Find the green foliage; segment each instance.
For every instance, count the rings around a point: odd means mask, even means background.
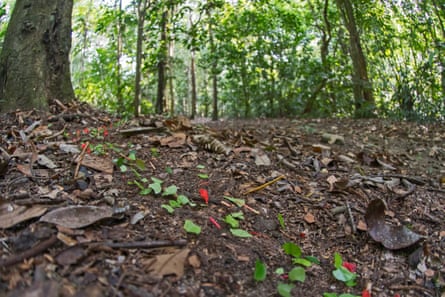
[[[192,49],[196,60],[195,72],[197,81],[198,115],[208,116],[211,103],[211,76],[217,74],[219,105],[223,116],[237,117],[302,115],[315,117],[338,116],[366,116],[373,112],[375,104],[365,104],[357,111],[354,100],[353,85],[361,82],[352,82],[353,66],[350,56],[348,35],[335,1],[329,1],[327,8],[324,1],[213,1],[209,2],[175,1],[174,12],[168,18],[168,36],[175,48],[173,57],[165,56],[167,44],[159,42],[161,11],[173,9],[170,1],[154,1],[147,10],[144,33],[141,113],[152,113],[157,90],[157,74],[159,62],[170,61],[175,99],[173,113],[190,114],[190,57]],[[445,64],[445,44],[441,35],[445,17],[444,10],[437,9],[432,1],[408,2],[374,2],[358,1],[354,6],[357,27],[368,68],[368,73],[379,116],[413,120],[430,120],[445,119],[445,85],[443,68]],[[135,0],[121,11],[111,4],[82,0],[76,2],[73,17],[72,79],[77,95],[80,99],[125,116],[133,115],[134,72],[137,18],[135,14]],[[7,12],[4,5],[0,7],[0,36],[1,40]],[[118,63],[118,23],[122,24],[122,56]]]
[[[198,235],[201,233],[201,228],[200,226],[195,224],[193,221],[189,220],[185,220],[184,225],[184,230],[188,233],[192,233]]]
[[[267,275],[267,268],[265,264],[259,260],[257,259],[255,263],[254,278],[255,281],[264,281]]]
[[[336,268],[332,273],[335,278],[340,281],[344,282],[347,286],[351,287],[356,285],[356,281],[357,275],[356,273],[350,271],[344,267],[342,266],[343,262],[343,260],[340,254],[335,252],[334,257],[334,267]]]

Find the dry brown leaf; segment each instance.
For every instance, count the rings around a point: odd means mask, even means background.
[[[369,203],[365,216],[369,235],[376,241],[381,243],[385,247],[392,250],[402,249],[410,246],[418,242],[422,237],[404,226],[394,226],[388,225],[385,221],[385,211],[386,207],[382,199],[375,199]]]
[[[164,276],[171,275],[175,275],[179,278],[183,277],[184,271],[184,266],[186,262],[190,249],[186,248],[175,253],[159,255],[155,257],[154,262],[151,267],[153,269],[150,273],[153,277],[160,278]]]
[[[94,223],[102,219],[109,218],[113,216],[113,209],[110,207],[82,206],[70,206],[56,209],[48,213],[39,220],[41,221],[51,223],[65,227],[73,229],[85,227]]]
[[[38,217],[42,215],[47,211],[46,207],[35,205],[31,207],[21,206],[16,205],[12,203],[0,203],[0,228],[9,228],[17,224],[25,221],[30,219]]]
[[[309,212],[304,216],[304,220],[308,223],[311,224],[315,222],[315,218],[313,214]]]

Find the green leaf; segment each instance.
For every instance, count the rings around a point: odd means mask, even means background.
[[[164,182],[162,180],[155,177],[151,177],[151,179],[153,182],[154,183],[162,184]]]
[[[138,159],[136,160],[135,161],[135,166],[140,170],[144,170],[146,169],[145,162],[143,160],[139,159]]]
[[[285,273],[284,268],[280,267],[275,270],[275,274],[281,275]]]
[[[230,214],[225,217],[224,221],[228,224],[233,228],[238,228],[239,226],[239,224],[238,220],[237,220]]]
[[[191,233],[199,235],[201,231],[201,227],[197,225],[190,220],[185,220],[184,227],[184,228],[187,233]]]
[[[337,270],[332,271],[333,276],[338,280],[344,282],[347,286],[351,287],[356,285],[355,279],[356,281],[357,274],[349,271],[349,270],[342,266],[336,269]]]
[[[360,297],[362,296],[346,293],[342,293],[344,294],[341,294],[337,297]]]
[[[164,191],[162,195],[163,196],[165,196],[176,195],[177,191],[177,187],[174,185],[170,185],[172,186],[167,187]]]
[[[343,261],[341,256],[340,254],[336,252],[334,255],[334,267],[337,268],[342,267],[342,265]]]
[[[231,213],[231,216],[236,219],[240,220],[244,220],[244,216],[242,211],[237,212]]]
[[[230,201],[239,207],[241,207],[245,204],[245,200],[243,199],[234,198],[229,196],[224,196],[224,198]]]
[[[230,230],[233,235],[238,237],[245,238],[252,237],[252,235],[246,231],[241,229],[233,229],[231,228]]]
[[[142,189],[139,193],[141,195],[147,195],[151,193],[152,189],[150,188],[146,188]]]
[[[130,151],[128,156],[128,160],[129,159],[133,161],[137,160],[136,159],[136,152],[134,151]]]
[[[128,168],[125,164],[123,164],[119,166],[119,169],[122,173],[127,172]]]
[[[294,258],[293,261],[294,264],[298,264],[303,266],[306,267],[310,267],[312,264],[313,263],[308,260],[304,258]]]
[[[300,258],[302,253],[301,250],[301,248],[295,244],[291,242],[285,242],[282,247],[285,253],[292,256],[296,258]]]
[[[144,185],[142,185],[139,181],[135,180],[134,179],[133,184],[135,184],[140,190],[144,190],[145,189]]]
[[[257,259],[255,263],[254,280],[257,281],[263,281],[266,277],[267,273],[267,269],[265,264],[259,260]]]
[[[178,208],[181,207],[181,204],[176,200],[169,200],[169,205],[174,208]]]
[[[200,164],[199,164],[195,167],[198,169],[203,169],[206,167],[204,165]]]
[[[292,284],[280,283],[279,282],[277,289],[278,292],[280,296],[285,297],[291,297],[291,290],[296,286]]]
[[[172,168],[167,166],[165,169],[166,173],[171,174],[169,175],[173,174],[173,169]]]
[[[167,212],[171,214],[174,213],[174,207],[173,209],[170,205],[164,204],[162,204],[161,207],[167,210]]]
[[[339,296],[335,293],[323,293],[323,297],[337,297]]]
[[[153,193],[157,194],[161,193],[162,189],[161,184],[159,183],[153,183],[149,185],[149,189],[150,188],[155,192]]]
[[[313,256],[305,256],[304,258],[306,259],[312,263],[319,265],[320,265],[320,261],[318,260],[319,259]]]
[[[277,218],[282,229],[285,229],[285,225],[283,216],[281,215],[283,214],[278,213]]]
[[[180,194],[182,195],[178,195],[177,200],[181,205],[187,205],[187,204],[193,207],[197,205],[196,204],[191,202],[188,198],[187,196]]]
[[[198,174],[198,177],[202,179],[208,179],[209,178],[208,174]]]
[[[305,280],[306,275],[305,270],[303,267],[295,267],[288,273],[289,279],[292,281],[297,281],[304,282]]]

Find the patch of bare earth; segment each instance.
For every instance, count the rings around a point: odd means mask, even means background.
[[[52,114],[18,112],[2,116],[1,140],[2,156],[8,154],[10,158],[0,180],[0,295],[13,296],[277,296],[278,283],[292,283],[285,277],[274,272],[280,267],[287,273],[296,266],[282,248],[283,243],[292,242],[301,248],[303,256],[315,256],[320,263],[307,268],[305,282],[293,282],[292,296],[321,296],[327,292],[360,294],[369,287],[373,296],[444,296],[445,252],[445,129],[443,125],[373,120],[324,119],[314,120],[265,119],[191,123],[185,119],[142,119],[124,122],[83,106],[53,106]],[[405,226],[422,236],[422,241],[402,250],[392,250],[373,240],[368,233],[364,216],[369,203],[378,197],[386,202],[386,224]],[[348,287],[333,277],[334,253],[339,253],[343,260],[357,265],[357,286]],[[242,211],[238,226],[252,236],[244,238],[233,235],[225,216]],[[267,278],[261,282],[254,281],[253,272],[257,258],[267,266]],[[183,227],[187,219],[201,227],[200,234],[187,233]],[[162,193],[149,192],[152,177],[162,180]],[[199,189],[206,189],[209,195],[208,205],[203,199]],[[177,186],[173,195],[162,195],[169,186]],[[226,197],[242,199],[246,206],[240,206]],[[190,202],[177,205],[180,195],[186,196]],[[71,145],[79,150],[69,150],[63,145]],[[284,226],[278,220],[279,215],[283,216]],[[169,214],[167,205],[175,211]],[[49,215],[58,209],[61,213]],[[90,147],[83,150],[82,143]]]

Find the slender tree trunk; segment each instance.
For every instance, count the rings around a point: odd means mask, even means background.
[[[361,46],[360,39],[355,20],[353,8],[350,0],[337,0],[337,6],[341,14],[342,18],[349,33],[350,50],[350,54],[353,66],[353,89],[355,104],[355,117],[370,117],[374,116],[375,104],[373,93],[372,83],[368,77],[366,58],[365,57]]]
[[[175,113],[175,105],[174,82],[174,39],[170,37],[173,33],[171,30],[168,30],[168,34],[167,37],[168,41],[167,58],[167,68],[168,76],[167,80],[168,84],[168,94],[170,114],[172,117]],[[171,6],[170,13],[171,14],[170,21],[173,17],[174,12],[175,14],[175,8]],[[172,26],[168,26],[166,27],[170,27]]]
[[[161,52],[158,63],[158,86],[157,90],[156,111],[157,114],[162,114],[164,111],[165,97],[166,77],[165,79],[166,69],[166,63],[167,53],[166,55],[167,47],[167,22],[168,12],[167,10],[162,13],[162,17],[160,27],[161,25],[160,50]]]
[[[28,109],[35,108],[42,110],[48,109],[49,101],[55,99],[65,102],[70,101],[75,98],[71,81],[69,56],[71,45],[71,17],[73,4],[73,0],[17,0],[7,30],[0,59],[0,110],[3,112],[20,108]]]
[[[213,35],[213,31],[212,24],[211,15],[210,11],[208,11],[209,25],[208,30],[211,55],[213,60],[211,64],[211,69],[212,91],[212,120],[214,121],[218,120],[218,88],[217,75],[218,71],[217,66],[217,60],[215,56],[216,48]]]
[[[193,49],[191,52],[190,68],[191,88],[191,119],[194,119],[196,116],[197,95],[196,84],[195,64],[195,53]]]
[[[142,57],[142,50],[144,35],[144,28],[145,16],[148,5],[146,0],[138,0],[138,10],[137,8],[138,16],[137,39],[136,59],[135,82],[135,93],[133,102],[134,112],[134,116],[137,117],[139,116],[140,108],[141,84],[141,79]]]
[[[117,2],[116,4],[118,13],[117,28],[117,35],[116,64],[116,95],[118,106],[117,110],[120,115],[125,109],[125,105],[123,101],[122,90],[121,68],[122,46],[123,43],[122,36],[123,25],[122,20],[122,0],[116,0]]]

